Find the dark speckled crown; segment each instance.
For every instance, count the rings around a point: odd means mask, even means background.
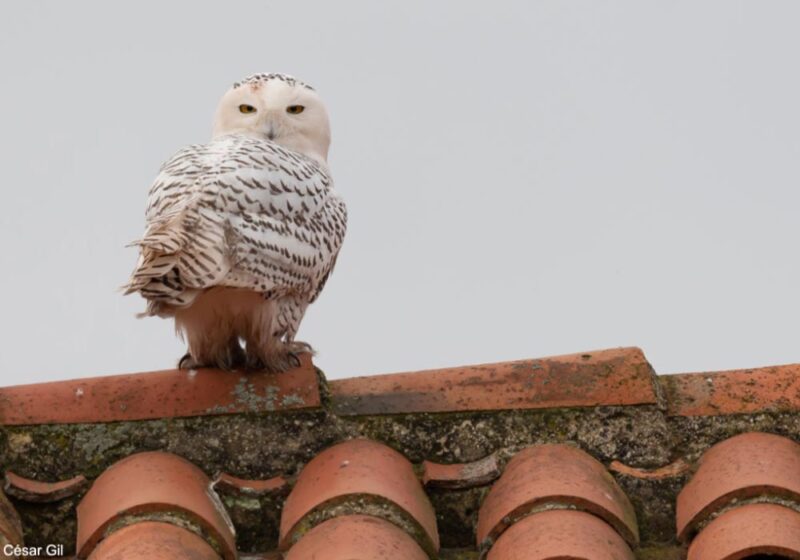
[[[240,81],[236,82],[232,86],[234,89],[247,84],[262,84],[272,80],[279,80],[291,86],[299,86],[314,91],[314,88],[304,82],[286,74],[278,73],[258,73],[249,76]]]

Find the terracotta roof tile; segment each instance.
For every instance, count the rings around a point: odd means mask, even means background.
[[[279,476],[264,480],[248,480],[235,477],[226,473],[220,473],[213,482],[212,486],[215,490],[230,493],[246,496],[251,496],[274,495],[288,493],[290,484],[288,480],[282,476]]]
[[[545,506],[575,507],[593,513],[611,525],[631,544],[638,543],[638,529],[634,510],[629,500],[602,464],[583,451],[568,445],[550,444],[531,447],[518,453],[508,464],[502,476],[494,485],[481,506],[477,526],[477,538],[480,546],[485,546],[499,537],[507,527],[533,510]]]
[[[339,415],[350,415],[464,411],[619,405],[654,404],[658,403],[654,373],[640,349],[625,348],[521,361],[339,380],[330,382],[333,409]]]
[[[196,560],[220,560],[220,557],[203,538],[190,531],[168,523],[150,522],[142,522],[130,526],[124,527],[102,540],[89,556],[87,560],[173,560],[177,559]]]
[[[0,492],[0,544],[23,545],[23,531],[20,519],[18,513],[3,492]]]
[[[107,532],[127,518],[154,519],[166,521],[170,514],[190,519],[200,530],[206,534],[210,544],[220,551],[225,560],[232,560],[237,556],[232,527],[223,508],[209,488],[210,480],[201,470],[186,460],[171,454],[160,452],[145,452],[130,456],[116,463],[105,471],[95,482],[77,508],[78,524],[77,547],[79,557],[86,558]]]
[[[330,381],[331,407],[340,416],[430,412],[476,411],[607,406],[662,405],[662,386],[671,416],[699,416],[800,410],[800,364],[731,371],[656,376],[639,348],[622,348],[535,359]],[[281,374],[223,372],[216,370],[170,370],[92,378],[0,388],[0,424],[7,426],[141,420],[320,408],[322,404],[317,373],[309,355],[302,355],[300,368]]]
[[[453,560],[553,558],[555,554],[596,559],[628,560],[641,528],[641,557],[683,560],[687,540],[692,560],[774,553],[800,559],[790,540],[800,511],[800,446],[787,438],[762,433],[736,436],[711,448],[722,438],[750,430],[796,435],[800,405],[800,366],[656,377],[639,349],[617,349],[548,358],[326,382],[306,355],[300,368],[283,374],[165,371],[0,389],[0,447],[9,499],[0,498],[0,539],[22,540],[23,526],[27,546],[60,541],[81,553],[134,558],[151,548],[165,548],[158,539],[190,547],[169,557],[280,560],[282,548],[292,560],[314,553],[336,556],[350,545],[366,558],[437,558]],[[76,530],[75,506],[89,483],[77,473],[99,477],[80,503]],[[739,527],[774,517],[764,528],[748,533]],[[692,462],[705,450],[691,481]],[[237,552],[229,517],[238,528]],[[731,552],[713,542],[731,542]],[[212,484],[206,473],[220,473]]]
[[[38,481],[22,477],[10,471],[5,472],[5,490],[8,495],[27,502],[54,502],[79,493],[90,485],[87,480],[82,474],[67,480],[51,483]]]
[[[729,510],[715,519],[699,533],[689,548],[687,560],[732,560],[755,557],[754,555],[772,555],[776,557],[800,559],[800,513],[784,506],[772,504],[748,504]]]
[[[308,354],[301,356],[302,367],[280,374],[226,372],[208,369],[190,370],[170,370],[137,374],[121,375],[0,388],[0,425],[51,424],[124,421],[176,417],[188,417],[310,408],[321,405],[317,373]]]
[[[633,553],[618,533],[602,520],[589,513],[564,509],[539,512],[524,518],[513,525],[501,535],[488,553],[487,560],[549,560],[554,559],[635,560]]]
[[[460,489],[471,488],[489,484],[500,476],[501,470],[496,455],[492,454],[484,458],[474,462],[458,464],[442,464],[430,461],[424,461],[422,481],[426,487],[439,488]]]
[[[661,480],[668,479],[680,476],[686,473],[691,469],[691,465],[681,458],[669,464],[658,468],[648,469],[637,468],[626,465],[616,460],[612,461],[609,466],[609,470],[628,476],[639,479],[648,480]]]
[[[327,521],[313,528],[285,554],[285,560],[351,560],[355,558],[359,560],[428,560],[428,556],[410,536],[394,524],[377,517],[361,515],[345,515]]]
[[[665,387],[668,398],[670,415],[679,416],[707,416],[749,413],[761,411],[800,411],[800,364],[793,365],[703,373],[693,373],[660,376],[661,383]]]
[[[677,530],[681,540],[688,539],[697,526],[715,512],[734,501],[761,495],[789,498],[800,501],[800,445],[787,438],[765,433],[746,433],[728,439],[710,448],[702,457],[696,472],[677,497]]]
[[[312,513],[320,516],[319,522],[329,516],[324,509],[337,507],[350,497],[358,499],[356,503],[347,508],[346,513],[372,513],[376,510],[392,512],[400,517],[392,520],[397,523],[416,525],[409,529],[428,553],[439,549],[439,538],[434,510],[415,474],[411,463],[398,452],[380,443],[363,439],[355,439],[330,447],[318,455],[302,469],[295,486],[285,503],[280,525],[280,544],[282,549],[288,549],[298,538]],[[340,509],[332,512],[334,516],[345,512]]]

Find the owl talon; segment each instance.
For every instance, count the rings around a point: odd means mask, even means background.
[[[313,355],[316,353],[310,344],[305,342],[299,341],[294,341],[287,343],[287,348],[290,353],[295,354],[309,353],[309,354]]]
[[[258,371],[266,369],[264,362],[259,358],[251,355],[247,356],[244,365],[244,369],[248,371]]]
[[[178,364],[178,369],[193,369],[201,367],[197,362],[191,355],[188,351],[186,354],[179,359]]]
[[[277,352],[264,357],[249,356],[246,363],[246,367],[248,371],[263,371],[276,374],[284,372],[301,366],[301,361],[298,355],[306,351],[304,348],[303,352],[295,352],[291,350],[285,350],[281,352]]]
[[[191,352],[187,352],[178,362],[178,368],[183,369],[192,369],[208,367],[221,369],[227,371],[235,370],[246,365],[246,355],[238,340],[235,338],[228,342],[227,347],[221,349],[210,357],[205,357],[203,361],[196,359]]]
[[[246,353],[236,338],[235,338],[230,341],[228,351],[224,358],[225,364],[221,366],[222,369],[233,370],[246,367],[247,359]]]

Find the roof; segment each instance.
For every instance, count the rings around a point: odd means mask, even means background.
[[[0,456],[5,474],[5,497],[0,493],[0,541],[35,547],[64,543],[63,554],[89,558],[156,558],[324,560],[402,558],[484,559],[558,558],[696,560],[739,558],[751,553],[800,557],[800,393],[797,365],[711,373],[656,375],[640,349],[622,348],[546,358],[328,381],[306,355],[299,368],[280,374],[172,370],[0,388]]]

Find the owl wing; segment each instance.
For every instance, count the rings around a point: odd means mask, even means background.
[[[305,295],[310,299],[317,293],[332,269],[346,230],[346,207],[333,188],[332,180],[323,166],[311,159],[264,140],[238,135],[220,137],[207,144],[190,146],[179,152],[164,164],[149,193],[146,232],[139,242],[140,260],[127,287],[128,292],[137,291],[152,302],[185,307],[201,290],[215,286],[247,288],[269,294]]]

